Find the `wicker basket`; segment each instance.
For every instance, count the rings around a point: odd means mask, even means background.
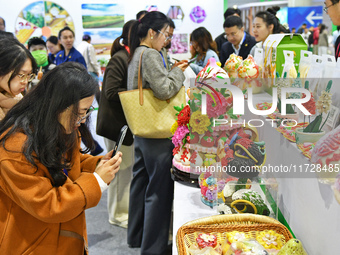
[[[215,234],[220,244],[226,238],[225,233],[235,231],[246,232],[253,237],[256,235],[256,231],[274,230],[283,236],[282,242],[285,243],[293,237],[287,228],[277,220],[266,216],[251,214],[237,214],[235,215],[218,215],[202,218],[188,222],[181,226],[177,232],[176,241],[178,252],[179,255],[189,255],[187,250],[191,244],[195,242],[198,234],[202,232]]]

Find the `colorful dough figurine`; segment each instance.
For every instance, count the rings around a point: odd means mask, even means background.
[[[308,255],[304,249],[302,244],[300,240],[296,239],[290,239],[277,254],[278,255]]]
[[[250,213],[269,216],[270,212],[269,208],[268,207],[258,192],[255,191],[250,189],[243,189],[236,191],[232,196],[232,201],[233,201],[230,205],[231,207],[240,213]]]
[[[283,240],[284,236],[280,234],[273,230],[267,230],[265,231],[258,231],[256,234],[256,239],[263,247],[269,251],[270,250],[276,251],[281,249],[283,245],[282,238]]]
[[[233,54],[235,53],[231,54],[225,63],[224,68],[224,70],[226,70],[230,78],[237,78],[238,76],[237,70],[240,65],[241,65],[242,61],[242,57],[236,55],[237,54]]]
[[[210,234],[203,233],[199,234],[196,240],[198,245],[200,249],[202,249],[206,247],[216,247],[217,243],[217,237],[215,235],[211,234]]]
[[[259,170],[261,166],[265,163],[266,158],[265,143],[263,142],[255,142],[249,139],[239,136],[237,132],[230,140],[228,139],[225,143],[221,142],[218,149],[218,156],[221,161],[221,165],[225,168],[227,173],[233,177],[244,178],[250,178],[258,176],[259,172],[255,170]],[[241,171],[241,167],[243,169],[248,169],[248,171]]]

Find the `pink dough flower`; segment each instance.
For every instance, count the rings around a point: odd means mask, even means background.
[[[189,130],[187,126],[179,126],[176,130],[172,138],[172,141],[175,147],[182,145],[182,141],[186,136],[189,132]]]

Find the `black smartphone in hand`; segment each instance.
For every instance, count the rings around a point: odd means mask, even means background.
[[[180,62],[180,60],[175,58],[171,58],[174,60],[178,62]]]
[[[121,129],[117,140],[113,150],[112,156],[110,157],[114,157],[119,150],[122,144],[126,134],[128,127],[127,125],[124,125]]]
[[[197,56],[193,58],[189,60],[188,59],[188,64],[193,63],[197,58]]]

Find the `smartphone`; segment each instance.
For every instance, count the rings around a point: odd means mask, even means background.
[[[174,60],[178,62],[180,62],[180,60],[175,58],[171,58]]]
[[[122,144],[126,134],[128,127],[127,125],[124,125],[121,129],[117,140],[113,150],[112,157],[114,157],[119,150]]]
[[[189,60],[188,59],[188,64],[192,63],[198,58],[196,57],[193,58]]]

